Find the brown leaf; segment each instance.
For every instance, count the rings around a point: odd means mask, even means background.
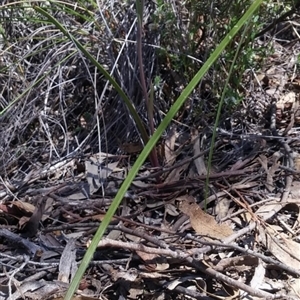
[[[34,211],[35,210],[35,206],[29,203],[28,203],[21,201],[8,201],[0,205],[0,212],[4,214],[6,218],[7,216],[12,217],[16,219],[18,219],[24,216],[30,217]]]
[[[19,208],[21,211],[30,212],[28,213],[33,213],[35,209],[35,206],[27,202],[19,201],[14,201],[14,202],[10,204],[12,205]]]
[[[165,259],[160,256],[156,254],[153,254],[140,251],[136,251],[137,255],[145,262],[145,269],[152,272],[155,271],[161,271],[166,270],[169,268],[169,264],[167,263],[166,263]]]
[[[32,215],[26,224],[25,222],[24,224],[24,218],[20,220],[23,223],[21,224],[20,222],[20,226],[23,226],[24,236],[29,237],[34,237],[37,232],[39,226],[39,222],[41,221],[43,214],[46,202],[46,200],[45,198],[41,198],[37,203],[36,207]]]
[[[278,161],[282,155],[278,152],[275,152],[272,156],[269,162],[267,157],[265,155],[261,154],[258,159],[258,160],[261,164],[267,174],[267,179],[265,185],[269,192],[273,192],[275,188],[274,186],[274,182],[273,178],[276,172],[279,168],[280,163]],[[271,163],[271,166],[269,167],[268,168],[268,163]]]
[[[92,156],[85,162],[86,172],[86,177],[88,184],[89,188],[88,195],[92,195],[93,194],[100,188],[103,183],[110,175],[118,165],[118,162],[113,162],[106,165],[100,168],[100,164],[102,163],[102,160],[97,157],[99,156]]]
[[[215,270],[222,271],[226,270],[228,268],[233,268],[238,269],[241,271],[249,270],[249,269],[254,267],[252,266],[257,266],[259,262],[258,258],[248,255],[241,255],[243,256],[224,258],[219,261],[215,267]]]
[[[93,300],[97,299],[93,297],[78,295],[80,296],[75,296],[70,299],[74,300]],[[55,298],[55,300],[64,300],[64,298]]]
[[[77,272],[76,255],[76,247],[75,240],[71,238],[66,245],[61,257],[59,267],[58,281],[63,281],[61,282],[69,283],[72,278],[74,277],[76,270]]]
[[[178,154],[174,151],[175,147],[176,135],[177,137],[176,126],[172,127],[166,138],[164,146],[165,148],[164,152],[165,154],[165,167],[169,167],[173,165],[176,159],[177,155]]]
[[[216,219],[217,221],[221,220],[227,216],[230,215],[230,205],[232,201],[233,200],[223,197],[218,197],[218,199],[215,207]]]
[[[213,238],[222,239],[229,236],[233,234],[233,230],[229,226],[225,224],[218,224],[214,218],[210,215],[204,212],[197,203],[191,203],[191,199],[189,196],[188,201],[183,201],[179,207],[181,211],[190,217],[190,221],[193,228],[198,234],[209,237]]]
[[[296,269],[300,270],[300,262],[299,258],[300,248],[300,244],[284,236],[283,232],[279,234],[272,225],[267,225],[269,226],[265,229],[261,226],[258,227],[262,244],[281,262]],[[276,240],[273,238],[276,237]],[[280,240],[279,238],[280,235]]]
[[[129,154],[136,154],[142,151],[143,149],[143,145],[140,141],[138,142],[124,143],[120,145],[120,149],[126,153]]]
[[[194,130],[194,132],[192,132],[192,139],[194,143],[193,149],[194,151],[194,156],[198,156],[197,157],[194,161],[194,163],[196,167],[198,175],[206,175],[207,173],[207,168],[206,168],[203,156],[199,156],[201,151],[200,140],[199,134],[197,130]]]

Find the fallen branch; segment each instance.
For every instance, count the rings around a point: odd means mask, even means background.
[[[157,254],[164,256],[167,256],[185,261],[196,268],[198,270],[208,275],[226,283],[234,287],[242,290],[248,293],[253,296],[260,297],[266,299],[282,299],[283,296],[279,294],[272,295],[272,294],[253,288],[243,283],[233,279],[213,269],[208,267],[201,262],[194,259],[191,255],[179,250],[163,249],[153,248],[142,245],[144,244],[139,244],[128,242],[117,241],[105,238],[99,242],[98,247],[112,247],[132,250],[135,251],[141,251],[146,253]]]

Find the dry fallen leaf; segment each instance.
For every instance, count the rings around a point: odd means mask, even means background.
[[[14,201],[9,203],[11,204],[9,205],[17,207],[21,210],[24,211],[31,213],[33,213],[35,209],[35,206],[34,205],[27,202],[19,201]]]
[[[168,167],[172,166],[176,160],[177,154],[175,151],[175,142],[177,137],[177,133],[176,128],[177,127],[173,126],[168,134],[164,144],[165,150],[164,148],[165,158],[165,166]]]
[[[250,285],[253,288],[261,288],[262,284],[265,284],[266,270],[262,261],[258,259],[259,263],[255,268],[255,270],[253,276],[251,280]],[[246,297],[243,297],[243,299],[251,299],[249,296],[251,296],[247,293],[245,292],[242,294]],[[255,300],[262,299],[257,297],[256,298],[253,297],[252,299]]]
[[[152,272],[155,271],[163,271],[168,269],[169,268],[169,264],[166,262],[164,258],[156,254],[153,254],[140,251],[136,251],[137,255],[145,262],[145,269]]]
[[[207,237],[213,238],[222,239],[229,236],[233,234],[233,230],[229,226],[225,224],[218,224],[214,218],[214,217],[204,212],[197,203],[191,203],[191,197],[187,197],[189,198],[183,201],[179,207],[181,211],[190,217],[190,221],[193,228],[197,233]]]
[[[290,189],[290,198],[293,199],[299,199],[300,197],[300,181],[298,180],[294,180]]]
[[[188,276],[179,278],[171,281],[166,284],[166,288],[170,290],[174,290],[175,288],[183,283],[187,283],[189,282],[194,287],[200,287],[200,291],[202,292],[206,292],[207,288],[206,283],[201,277],[199,277],[192,275],[193,276]]]
[[[272,155],[271,159],[268,159],[265,155],[261,154],[258,158],[258,160],[261,164],[267,174],[267,179],[265,185],[269,192],[273,192],[275,189],[274,183],[274,179],[273,179],[276,172],[279,168],[280,164],[281,163],[277,161],[281,158],[282,154],[280,152],[276,152]],[[269,168],[268,164],[272,164],[271,165]]]
[[[76,255],[76,248],[75,239],[70,238],[68,242],[64,249],[64,250],[60,259],[59,269],[58,280],[59,281],[63,282],[68,283],[71,281],[75,274],[77,270]]]
[[[203,156],[199,156],[201,152],[200,139],[199,134],[197,130],[195,130],[192,134],[192,139],[194,143],[193,149],[194,151],[194,156],[198,156],[194,161],[194,163],[196,167],[198,175],[206,175],[207,173],[207,168],[206,168]]]
[[[290,294],[293,294],[298,296],[300,300],[300,278],[295,278],[288,283],[290,287]]]
[[[295,154],[294,161],[294,169],[298,172],[300,172],[300,154]]]
[[[78,295],[80,296],[75,296],[70,299],[75,300],[94,300],[97,298],[86,296],[83,295],[83,296]],[[53,300],[64,300],[64,298],[60,298],[61,297],[57,298],[53,298]]]
[[[112,271],[111,275],[114,282],[118,280],[119,279],[121,279],[125,281],[131,282],[135,282],[139,275],[138,271],[134,268],[130,268],[130,269],[123,271],[112,270]]]
[[[34,211],[30,218],[28,218],[25,216],[20,219],[19,224],[20,228],[22,228],[23,234],[24,236],[28,237],[32,237],[36,234],[41,220],[43,215],[46,203],[46,198],[42,198],[38,200]]]
[[[137,142],[133,142],[120,144],[120,149],[123,151],[127,154],[135,154],[141,152],[143,149],[143,144],[139,141]]]
[[[216,216],[216,220],[221,220],[227,216],[230,215],[230,205],[232,201],[233,200],[223,197],[219,197],[217,201],[216,202],[215,210]]]
[[[254,267],[258,266],[259,261],[257,257],[255,257],[248,255],[240,255],[242,256],[234,257],[226,257],[221,259],[214,268],[214,269],[219,271],[222,272],[228,268],[233,268],[240,271],[245,271],[249,270]]]
[[[95,193],[103,184],[106,179],[107,179],[117,166],[119,162],[113,162],[106,165],[100,166],[102,162],[103,161],[99,161],[96,157],[92,156],[85,162],[86,172],[86,177],[89,187],[89,194],[91,195]]]
[[[300,260],[298,259],[300,251],[300,244],[296,242],[285,237],[283,233],[278,233],[271,225],[267,225],[269,226],[265,229],[261,226],[258,227],[261,241],[264,246],[281,262],[298,270],[300,270]]]

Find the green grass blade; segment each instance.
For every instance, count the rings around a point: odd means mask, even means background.
[[[247,30],[247,26],[249,25],[249,20],[247,25],[246,23],[244,30],[242,34],[230,68],[223,90],[218,107],[214,125],[213,132],[211,140],[211,147],[209,153],[207,167],[207,173],[205,185],[204,201],[205,199],[204,206],[204,207],[206,211],[207,200],[209,189],[209,185],[210,173],[215,142],[217,129],[221,115],[221,111],[223,106],[224,101],[228,85],[229,85],[229,81],[233,72],[234,66],[236,62],[246,34]]]
[[[73,295],[77,289],[81,279],[88,265],[91,260],[99,242],[104,234],[107,227],[111,219],[116,211],[124,196],[138,172],[140,168],[163,133],[187,98],[197,85],[201,79],[211,66],[217,59],[221,53],[232,39],[260,5],[263,0],[255,0],[244,15],[225,37],[206,62],[194,77],[173,105],[145,147],[133,166],[108,210],[92,241],[92,242],[85,255],[73,279],[65,297],[65,300],[71,300]]]
[[[125,93],[114,79],[98,62],[84,47],[78,40],[65,29],[63,25],[58,22],[54,17],[38,6],[34,6],[35,10],[44,16],[62,32],[69,40],[73,42],[76,46],[92,63],[105,77],[112,85],[122,98],[130,112],[130,113],[133,118],[141,136],[145,144],[148,142],[149,138],[144,126],[136,110],[130,100]]]

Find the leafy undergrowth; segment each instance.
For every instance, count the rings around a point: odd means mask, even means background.
[[[300,299],[300,272],[299,211],[300,133],[299,16],[294,10],[277,24],[274,17],[284,8],[270,1],[247,29],[252,33],[243,47],[230,82],[215,145],[210,144],[218,102],[238,40],[234,40],[231,46],[190,97],[157,146],[161,169],[153,169],[146,163],[133,183],[98,248],[77,292],[83,299],[227,299],[236,297],[240,299]],[[21,3],[1,7],[0,120],[0,173],[1,299],[52,299],[62,297],[108,207],[136,157],[143,147],[135,125],[120,97],[94,68],[60,32],[35,12],[29,4]],[[188,1],[183,4],[156,1],[146,5],[143,38],[144,75],[153,82],[155,91],[154,118],[157,126],[166,112],[235,20],[227,18],[233,13],[237,19],[248,1],[238,1],[239,6],[224,2],[219,8]],[[139,79],[136,45],[136,16],[133,4],[110,2],[98,8],[96,3],[79,1],[76,7],[67,1],[44,4],[114,77],[132,101],[146,124],[147,120]],[[207,158],[210,147],[214,147],[208,198],[205,199],[205,182],[207,174]],[[260,31],[269,24],[273,25],[265,32]],[[269,12],[270,20],[262,19]]]

